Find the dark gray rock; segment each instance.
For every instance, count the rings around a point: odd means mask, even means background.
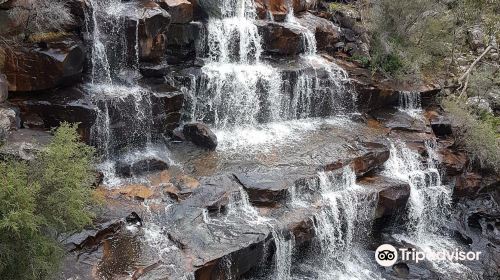
[[[3,70],[6,74],[9,86],[9,91],[14,92],[40,91],[63,86],[73,85],[81,80],[85,57],[84,45],[77,37],[67,37],[58,41],[48,42],[40,46],[36,45],[28,47],[22,47],[14,49],[6,53],[5,65]]]
[[[430,124],[433,131],[436,136],[441,137],[452,135],[453,131],[452,130],[452,126],[451,122],[447,117],[443,116],[438,116],[438,117],[431,119]]]
[[[37,153],[41,151],[41,149],[51,141],[52,137],[49,133],[41,131],[37,131],[28,129],[19,129],[21,130],[11,131],[8,135],[4,144],[0,148],[0,158],[12,158],[29,161],[34,160]]]
[[[301,25],[309,29],[315,36],[317,43],[317,49],[320,50],[330,52],[332,53],[336,51],[336,44],[341,41],[341,32],[340,28],[330,21],[326,19],[318,17],[308,12],[306,12],[298,16],[298,20]]]
[[[162,8],[168,12],[171,16],[171,23],[176,24],[182,24],[190,22],[193,18],[193,7],[192,3],[186,0],[155,0],[159,5]]]
[[[21,125],[19,114],[19,109],[9,104],[5,103],[1,104],[0,102],[0,142],[4,141],[10,131],[20,129]]]
[[[263,45],[263,49],[268,53],[280,55],[296,55],[303,52],[305,48],[304,43],[303,34],[304,30],[293,24],[276,22],[264,21],[258,21],[257,24],[258,30],[262,37]]]
[[[8,98],[8,84],[6,75],[0,73],[0,103],[1,103],[5,102]]]
[[[375,190],[378,194],[378,199],[375,218],[379,219],[379,218],[396,216],[403,212],[405,208],[410,195],[410,188],[409,183],[398,180],[382,176],[368,176],[358,180],[358,184],[369,189]]]
[[[216,135],[213,133],[207,125],[200,123],[188,123],[183,126],[183,134],[186,139],[192,142],[197,146],[205,148],[209,150],[215,150],[218,144]]]
[[[136,175],[140,175],[149,172],[156,171],[160,171],[168,169],[169,167],[168,163],[167,163],[161,159],[153,157],[147,157],[134,162],[129,162],[125,160],[117,162],[115,168],[117,173],[122,176],[126,177],[130,177]]]

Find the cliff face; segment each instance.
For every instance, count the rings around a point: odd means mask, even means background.
[[[351,57],[369,56],[370,39],[356,9],[329,11],[323,1],[231,1],[195,0],[128,1],[72,0],[67,3],[75,20],[56,36],[6,44],[0,86],[0,158],[11,154],[26,160],[50,137],[46,132],[63,121],[78,123],[82,139],[97,147],[104,161],[99,165],[104,181],[97,187],[107,203],[94,228],[62,239],[68,252],[59,278],[106,279],[249,279],[264,277],[317,279],[349,274],[348,266],[363,267],[378,277],[451,278],[466,274],[498,278],[498,262],[499,176],[470,168],[468,155],[456,146],[452,126],[435,100],[442,88],[437,81],[398,82],[366,69]],[[398,266],[380,271],[371,256],[378,245],[388,242],[399,248],[425,248],[426,237],[483,252],[484,259],[457,272],[428,264],[407,263],[402,273]],[[21,32],[15,22],[1,19],[0,26],[5,37]],[[0,16],[27,3],[12,0],[0,2]]]

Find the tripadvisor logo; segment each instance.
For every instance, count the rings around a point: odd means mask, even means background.
[[[401,261],[414,261],[415,263],[426,260],[431,261],[448,261],[452,262],[463,261],[470,261],[479,260],[481,252],[475,252],[471,251],[467,252],[457,249],[450,251],[445,250],[435,251],[430,250],[422,251],[418,251],[413,248],[403,248],[397,249],[393,246],[388,244],[380,245],[375,252],[375,259],[379,265],[387,267],[394,265],[398,260],[398,254],[400,257]]]
[[[384,245],[379,246],[375,252],[375,258],[378,264],[382,266],[388,267],[393,265],[397,262],[398,258],[398,254],[396,248],[391,245],[387,244],[382,244]]]

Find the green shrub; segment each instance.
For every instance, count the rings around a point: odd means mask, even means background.
[[[55,132],[53,140],[38,156],[36,161],[31,163],[8,160],[0,163],[0,221],[0,279],[48,279],[56,271],[63,252],[56,240],[58,234],[79,229],[91,223],[93,215],[89,208],[94,202],[92,191],[89,186],[93,175],[92,169],[93,149],[80,142],[75,126],[64,123]]]
[[[481,116],[466,106],[466,101],[460,98],[447,97],[442,102],[443,107],[449,114],[454,127],[454,132],[457,143],[463,147],[468,153],[474,162],[476,162],[480,167],[490,169],[500,173],[500,145],[499,136],[496,131],[495,125],[499,122],[498,118],[494,118],[491,114],[486,117],[486,115]]]
[[[450,51],[449,44],[451,37],[452,23],[451,18],[447,12],[445,4],[430,0],[407,1],[403,0],[381,0],[374,3],[369,16],[369,29],[372,35],[372,42],[371,55],[373,59],[372,66],[375,70],[379,70],[393,78],[404,79],[408,78],[413,79],[429,69],[435,70],[437,61],[441,61]]]
[[[353,61],[358,63],[363,67],[367,68],[369,67],[371,62],[370,63],[370,58],[365,56],[354,54],[353,56],[348,58],[349,61]]]

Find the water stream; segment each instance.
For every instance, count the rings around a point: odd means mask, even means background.
[[[307,55],[297,69],[288,69],[281,64],[269,63],[263,59],[262,39],[254,22],[256,17],[256,10],[254,1],[242,0],[235,1],[226,0],[222,2],[222,18],[209,18],[206,29],[206,48],[200,51],[208,62],[202,69],[199,76],[193,77],[188,90],[188,107],[185,114],[187,122],[198,120],[211,124],[215,129],[230,130],[236,127],[254,127],[259,124],[353,112],[353,93],[349,90],[347,73],[331,62],[327,61],[316,54],[314,34],[304,28],[308,46]]]
[[[289,4],[286,23],[302,29],[306,51],[301,57],[303,65],[291,70],[278,63],[267,62],[263,56],[262,39],[254,22],[256,15],[255,3],[250,0],[222,0],[222,18],[209,18],[206,24],[204,56],[207,62],[198,76],[192,76],[186,93],[187,101],[185,121],[205,121],[215,130],[221,143],[219,149],[239,151],[242,146],[249,145],[264,150],[268,144],[287,139],[295,134],[313,131],[321,126],[315,117],[342,115],[355,112],[356,93],[350,87],[347,72],[318,54],[315,33],[300,24]],[[263,216],[250,204],[248,195],[242,187],[231,198],[225,215],[211,217],[206,208],[202,213],[203,223],[233,230],[243,224],[268,230],[274,242],[274,269],[267,279],[382,279],[371,253],[367,250],[377,199],[376,193],[356,184],[356,175],[349,167],[337,172],[329,173],[319,172],[314,180],[319,200],[313,202],[301,200],[293,189],[289,208],[322,206],[314,218],[317,251],[294,263],[295,238],[292,233],[283,231],[278,221]],[[118,185],[121,181],[115,176],[116,162],[135,162],[145,158],[159,158],[170,163],[169,152],[160,136],[154,133],[152,92],[138,85],[139,53],[139,20],[136,9],[119,0],[89,0],[90,10],[86,11],[87,31],[92,42],[92,72],[87,87],[92,96],[92,101],[99,109],[93,132],[93,139],[103,157],[102,169],[108,185]],[[423,248],[450,248],[457,246],[444,229],[449,218],[452,188],[442,183],[435,143],[425,143],[427,158],[408,148],[403,142],[393,141],[383,175],[408,182],[411,190],[408,208],[408,220],[405,233],[394,234],[394,238],[408,242]],[[166,237],[159,221],[145,219],[144,242],[156,249],[159,259],[166,258],[179,248]],[[400,96],[400,110],[416,118],[421,118],[421,98],[418,93],[402,92]],[[461,264],[434,262],[434,268],[445,271],[445,276],[472,272]],[[135,33],[131,40],[125,37],[127,25],[131,19],[134,23]],[[230,272],[232,259],[226,258],[225,264]]]
[[[116,174],[116,162],[120,161],[131,163],[146,157],[152,157],[161,159],[165,162],[171,162],[168,155],[168,150],[162,143],[162,136],[154,133],[154,122],[152,97],[153,93],[138,84],[139,72],[139,35],[140,9],[136,3],[125,3],[119,0],[89,0],[89,5],[86,11],[86,30],[92,47],[91,58],[91,71],[90,80],[85,87],[91,96],[91,100],[98,109],[96,120],[92,132],[92,140],[102,158],[101,168],[107,185],[119,185],[121,180]]]

